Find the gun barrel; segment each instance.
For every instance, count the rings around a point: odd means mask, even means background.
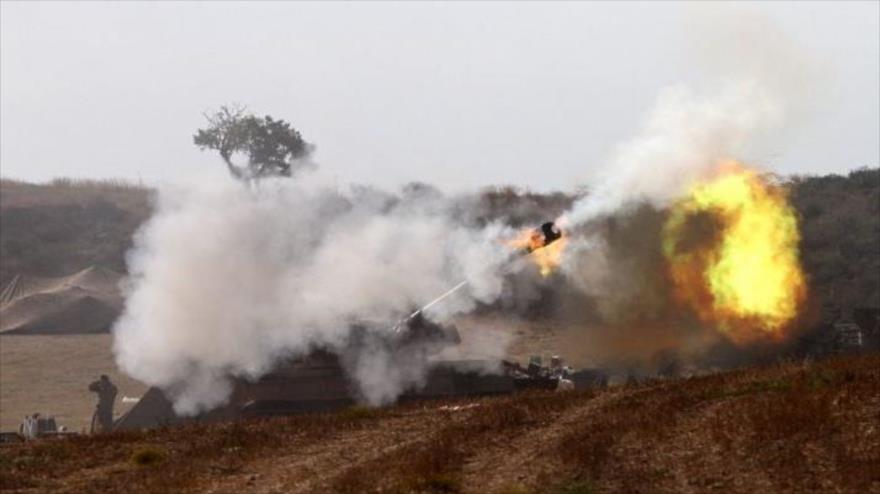
[[[526,255],[549,245],[562,237],[562,230],[552,221],[544,223],[533,231],[524,252]],[[468,281],[464,280],[430,302],[415,311],[395,325],[393,329],[393,333],[399,333],[405,328],[408,322],[426,310],[450,296],[468,284]]]

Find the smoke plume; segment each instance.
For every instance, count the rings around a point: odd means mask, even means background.
[[[567,280],[583,294],[566,313],[581,329],[571,334],[572,348],[582,348],[591,362],[630,362],[624,365],[641,365],[664,352],[699,353],[723,343],[716,332],[674,302],[661,245],[660,229],[665,219],[665,208],[673,201],[684,196],[693,184],[712,176],[724,160],[738,159],[754,166],[765,165],[791,135],[793,128],[821,103],[824,85],[818,65],[766,18],[740,6],[713,5],[709,8],[693,8],[686,22],[690,39],[687,46],[700,76],[690,84],[679,84],[663,89],[635,137],[619,146],[608,159],[603,177],[559,219],[574,235],[563,266]],[[687,225],[695,242],[713,242],[715,232],[704,225]]]
[[[125,311],[115,327],[115,352],[120,368],[133,377],[169,392],[179,413],[193,413],[222,403],[231,391],[231,378],[257,379],[284,359],[303,355],[316,348],[343,349],[349,343],[354,326],[379,336],[392,330],[395,322],[463,279],[469,286],[427,314],[438,322],[496,298],[502,290],[501,265],[510,253],[496,240],[507,230],[494,224],[480,229],[463,227],[451,220],[448,201],[434,195],[411,192],[400,198],[359,189],[343,193],[311,176],[298,182],[287,180],[263,181],[254,189],[235,183],[160,190],[156,214],[136,236],[134,249],[129,256],[130,283]],[[428,363],[391,355],[379,345],[367,345],[350,370],[365,400],[374,404],[386,403],[424,378]]]
[[[233,378],[257,379],[285,359],[304,355],[317,348],[344,350],[357,326],[380,338],[404,316],[465,279],[468,287],[435,308],[428,316],[441,322],[482,304],[510,305],[509,252],[499,239],[513,236],[507,225],[471,221],[480,214],[460,209],[474,200],[451,201],[429,186],[411,187],[399,196],[363,187],[342,192],[312,174],[295,181],[266,181],[250,189],[235,183],[160,190],[156,214],[138,234],[129,259],[130,282],[125,312],[114,328],[116,359],[126,374],[168,392],[180,413],[194,413],[222,403],[229,395]],[[616,149],[606,165],[604,177],[560,219],[570,233],[559,282],[550,289],[580,288],[563,308],[592,329],[579,332],[572,352],[589,347],[594,361],[648,357],[666,349],[702,348],[718,339],[696,326],[693,316],[677,310],[670,298],[660,246],[661,210],[695,181],[711,173],[722,159],[735,158],[752,163],[766,161],[768,136],[776,143],[805,112],[804,96],[817,94],[815,67],[772,24],[751,14],[715,5],[688,18],[694,37],[695,65],[703,70],[699,82],[665,88],[636,136]],[[387,403],[425,378],[427,363],[367,343],[366,352],[348,366],[365,400],[375,404]],[[516,291],[530,296],[541,287],[529,280]],[[479,339],[485,346],[503,346],[504,342]]]
[[[767,18],[742,7],[713,5],[709,8],[693,8],[686,20],[690,37],[687,48],[701,77],[692,84],[678,84],[660,91],[653,108],[634,137],[617,148],[605,166],[606,173],[582,200],[575,204],[565,218],[568,224],[577,225],[614,212],[627,205],[645,201],[660,207],[683,194],[688,186],[712,173],[720,161],[733,158],[753,164],[765,163],[798,121],[804,119],[810,108],[820,105],[823,85],[818,65],[804,54],[784,33]]]

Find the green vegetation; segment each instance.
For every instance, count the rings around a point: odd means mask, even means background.
[[[193,137],[194,144],[203,150],[208,149],[218,151],[232,177],[243,180],[249,180],[272,176],[292,176],[296,169],[305,165],[299,159],[307,157],[312,151],[313,146],[305,141],[297,130],[291,127],[287,121],[273,119],[270,115],[260,118],[248,113],[244,107],[222,106],[219,110],[205,115],[209,125],[204,129],[199,129]],[[238,153],[248,156],[246,164],[238,165],[233,162],[233,156]]]

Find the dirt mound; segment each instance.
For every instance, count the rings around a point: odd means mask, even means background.
[[[43,278],[15,276],[0,294],[0,333],[9,334],[76,334],[108,332],[122,308],[122,299],[119,288],[121,274],[102,268],[93,266],[72,275],[58,278]]]

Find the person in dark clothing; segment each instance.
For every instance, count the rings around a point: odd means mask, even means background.
[[[91,428],[91,433],[106,432],[112,431],[113,421],[113,407],[117,392],[116,386],[112,384],[107,375],[101,375],[99,380],[93,382],[88,386],[91,392],[97,393],[98,397],[98,401],[95,412],[92,419]]]

